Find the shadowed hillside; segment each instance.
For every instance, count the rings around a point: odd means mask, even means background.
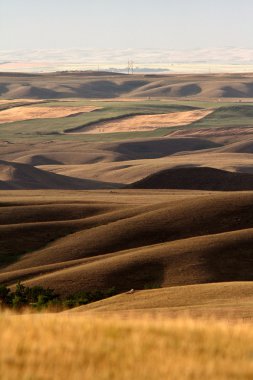
[[[234,173],[207,167],[186,167],[184,168],[178,168],[165,170],[151,175],[129,186],[130,188],[151,189],[184,189],[201,190],[226,191],[253,190],[253,175],[244,173]]]
[[[12,198],[4,197],[0,215],[1,247],[1,259],[4,264],[0,272],[0,282],[8,284],[12,284],[21,279],[28,285],[40,285],[53,288],[61,294],[69,294],[82,290],[107,289],[115,286],[118,292],[125,291],[132,288],[141,289],[148,287],[162,287],[232,281],[252,281],[252,265],[253,221],[252,217],[253,193],[229,193],[225,194],[182,192],[131,191],[121,190],[112,192],[86,193],[61,193],[62,203],[56,204],[56,198],[41,198],[28,192],[13,204]],[[24,204],[25,199],[33,204]]]
[[[26,164],[14,163],[9,162],[0,160],[0,190],[7,189],[83,189],[106,188],[115,188],[116,185],[104,183],[96,181],[88,180],[82,180],[80,179],[67,177],[52,173],[49,173]]]
[[[230,153],[228,152],[235,153],[253,153],[253,140],[249,139],[246,139],[248,140],[233,143],[233,144],[226,146],[220,149],[219,148],[219,152],[226,153]]]
[[[200,138],[161,138],[155,139],[136,140],[123,142],[105,143],[88,143],[80,141],[74,142],[70,141],[56,142],[44,144],[15,144],[15,147],[11,144],[0,144],[0,159],[8,161],[13,161],[33,165],[31,166],[44,165],[58,165],[91,164],[102,162],[110,162],[158,158],[164,157],[178,153],[188,151],[196,151],[221,147],[221,144],[208,140]]]
[[[0,91],[0,96],[5,99],[24,98],[43,99],[58,98],[113,98],[121,96],[135,97],[186,98],[184,97],[209,98],[253,98],[253,79],[251,74],[241,74],[236,75],[230,74],[209,74],[195,75],[191,74],[187,75],[180,74],[168,75],[142,75],[136,74],[132,76],[107,72],[95,73],[97,72],[86,72],[66,73],[50,73],[29,75],[20,73],[1,73],[0,80],[1,84]]]
[[[190,151],[195,151],[207,149],[215,148],[220,146],[220,144],[207,140],[203,139],[185,138],[178,139],[174,138],[168,139],[162,139],[139,141],[116,143],[109,145],[107,145],[107,149],[117,153],[116,161],[123,161],[143,159],[158,158],[169,156],[179,152]]]

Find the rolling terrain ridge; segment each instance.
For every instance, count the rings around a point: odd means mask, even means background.
[[[206,98],[253,98],[253,79],[252,74],[221,74],[197,75],[189,74],[157,75],[139,75],[129,76],[122,74],[110,73],[106,72],[102,73],[95,73],[83,72],[75,73],[67,72],[63,73],[33,74],[29,75],[20,73],[16,74],[0,73],[1,85],[0,97],[4,99],[20,99],[28,98],[32,99],[83,98],[116,98],[122,96],[132,97],[136,98],[141,97],[155,97],[159,98],[168,97],[180,98],[188,96]]]
[[[114,193],[103,191],[96,195],[96,202],[93,193],[62,192],[65,198],[65,203],[56,203],[45,195],[34,192],[19,193],[20,199],[14,198],[2,191],[2,202],[0,212],[1,228],[1,255],[2,267],[0,273],[0,282],[10,285],[21,279],[26,285],[40,285],[53,288],[62,295],[70,294],[85,289],[107,289],[114,286],[120,293],[132,288],[139,290],[151,287],[162,288],[185,285],[246,281],[252,281],[252,265],[253,221],[252,217],[253,193],[249,192],[226,193],[184,192],[143,191],[139,190],[119,190]]]
[[[252,75],[166,75],[162,76],[82,73],[54,73],[34,75],[1,74],[0,127],[0,283],[13,287],[20,280],[27,286],[40,286],[53,288],[62,298],[81,291],[105,291],[113,287],[119,296],[77,309],[83,313],[119,313],[125,316],[127,312],[178,315],[184,310],[194,315],[251,318],[253,310],[251,305],[253,245],[253,136]],[[124,294],[131,289],[136,289],[132,294]]]

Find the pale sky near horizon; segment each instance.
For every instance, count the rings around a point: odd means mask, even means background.
[[[253,25],[252,21],[253,7],[253,0],[130,0],[126,1],[116,0],[0,0],[0,50],[28,49],[109,48],[121,49],[130,48],[143,48],[188,49],[232,46],[246,48],[253,48]]]

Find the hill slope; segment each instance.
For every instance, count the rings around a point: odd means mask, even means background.
[[[0,97],[4,99],[27,98],[33,99],[68,98],[113,98],[118,96],[137,98],[141,97],[180,98],[192,97],[199,98],[249,98],[253,97],[253,81],[252,74],[219,74],[187,75],[183,74],[163,75],[141,75],[136,74],[131,76],[106,72],[101,73],[91,72],[86,72],[70,73],[49,73],[29,75],[18,73],[0,73],[1,79]]]
[[[11,205],[12,210],[6,204],[1,207],[1,224],[0,228],[1,258],[3,265],[0,271],[0,282],[12,284],[21,279],[28,285],[41,285],[55,289],[61,294],[67,294],[82,290],[107,289],[114,286],[119,291],[125,291],[131,288],[140,289],[147,287],[163,287],[217,282],[238,281],[252,281],[253,207],[253,193],[203,194],[168,192],[120,190],[115,192],[81,193],[77,205],[73,201],[73,193],[70,204],[66,207],[66,202],[57,206],[48,200],[46,206]],[[36,215],[42,215],[36,222]],[[16,213],[16,223],[12,213]]]
[[[225,191],[253,190],[253,175],[246,173],[234,173],[212,168],[204,167],[187,167],[183,168],[178,168],[165,170],[151,175],[141,180],[136,182],[129,186],[130,188],[151,189],[189,189],[202,190]]]
[[[132,294],[123,294],[104,300],[93,303],[92,304],[76,308],[71,312],[111,313],[137,315],[149,313],[167,316],[178,315],[183,312],[186,312],[192,316],[200,316],[208,318],[210,315],[218,317],[241,318],[252,318],[252,313],[253,309],[252,302],[253,282],[230,282],[228,283],[220,283],[184,286],[150,290],[137,291]]]
[[[74,178],[64,176],[52,173],[46,172],[42,170],[36,168],[30,165],[18,163],[9,162],[0,160],[0,190],[11,189],[84,189],[107,188],[112,188],[116,186],[108,183],[105,183],[92,180],[85,180]]]

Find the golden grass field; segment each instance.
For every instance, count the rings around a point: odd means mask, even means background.
[[[78,107],[38,107],[34,106],[26,106],[14,107],[0,112],[0,123],[10,123],[15,121],[19,121],[31,119],[55,118],[64,117],[81,113],[91,112],[97,109],[97,107],[88,106]]]
[[[194,111],[189,111],[166,114],[154,115],[137,116],[127,117],[126,119],[108,122],[103,122],[96,125],[96,124],[90,127],[85,127],[83,131],[81,129],[76,133],[86,133],[90,134],[107,133],[123,132],[136,131],[145,131],[154,130],[158,128],[168,127],[172,127],[188,125],[203,118],[208,115],[212,113],[212,110],[196,110]]]
[[[23,315],[19,316],[4,314],[0,316],[0,378],[6,380],[57,380],[63,378],[77,380],[114,380],[118,379],[127,380],[131,379],[146,380],[166,379],[175,380],[197,380],[201,379],[216,380],[238,379],[243,380],[251,380],[253,371],[253,330],[251,325],[240,322],[233,323],[210,320],[196,320],[186,317],[182,317],[178,319],[151,319],[147,317],[122,319],[117,317],[104,318],[91,316],[85,317],[78,315]]]
[[[179,318],[183,315],[193,318],[207,319],[211,317],[219,320],[240,321],[247,321],[252,323],[253,308],[252,295],[253,286],[252,282],[241,282],[227,282],[168,287],[157,289],[153,289],[136,291],[132,294],[125,293],[103,300],[73,309],[73,313],[80,313],[83,315],[89,314],[105,316],[117,315],[121,317],[126,318],[135,316],[139,318],[143,315],[168,318],[175,317]]]

